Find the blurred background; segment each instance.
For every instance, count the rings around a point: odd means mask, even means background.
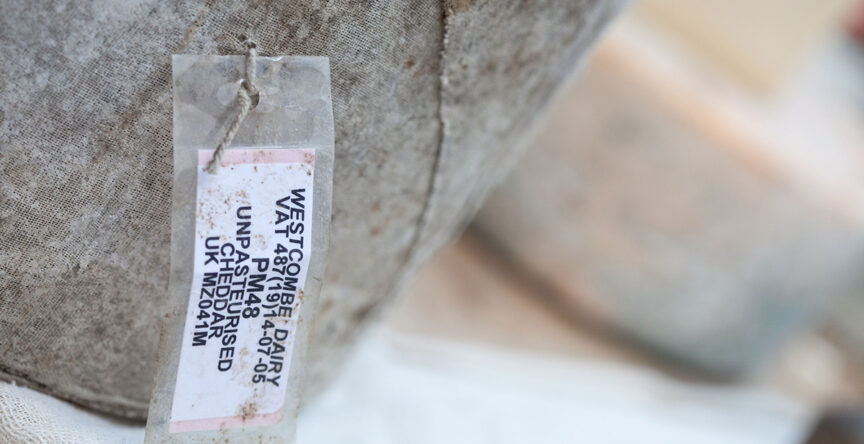
[[[302,414],[300,443],[535,443],[558,442],[635,443],[864,443],[864,3],[859,0],[639,0],[611,27],[580,74],[567,85],[537,131],[534,144],[462,237],[429,265],[408,296],[384,315],[381,326],[365,337],[339,380]]]

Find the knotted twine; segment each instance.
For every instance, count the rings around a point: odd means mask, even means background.
[[[216,148],[212,157],[205,168],[208,173],[212,174],[216,173],[220,165],[222,157],[226,148],[232,141],[249,112],[253,107],[253,98],[257,102],[259,91],[255,85],[256,75],[256,56],[257,52],[255,42],[250,39],[244,37],[244,44],[247,48],[245,60],[245,78],[242,82],[237,94],[237,100],[239,107],[238,112],[228,129],[225,135]]]

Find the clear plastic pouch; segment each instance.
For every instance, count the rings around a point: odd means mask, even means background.
[[[331,200],[334,136],[328,58],[318,57],[256,57],[258,100],[241,125],[214,174],[203,170],[237,112],[236,99],[244,74],[244,56],[175,55],[173,61],[174,119],[174,175],[170,282],[160,346],[160,366],[149,411],[145,443],[293,442],[299,395],[301,391],[308,329],[304,326],[315,311],[327,256]]]

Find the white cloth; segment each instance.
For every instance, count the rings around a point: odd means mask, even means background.
[[[619,444],[791,444],[800,442],[810,427],[811,411],[781,395],[750,387],[710,386],[683,383],[641,368],[617,364],[535,356],[449,342],[435,342],[400,339],[396,341],[376,335],[364,340],[344,371],[322,397],[309,404],[298,420],[298,444],[400,444],[571,443],[575,442]],[[0,383],[0,444],[62,443],[87,444],[130,444],[143,442],[143,427],[116,423],[30,389]]]
[[[130,444],[143,442],[143,427],[115,422],[52,397],[27,388],[0,381],[0,443],[7,444]]]

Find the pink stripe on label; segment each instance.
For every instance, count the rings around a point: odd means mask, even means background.
[[[249,415],[245,417],[236,416],[228,417],[178,421],[172,421],[169,425],[169,433],[177,433],[208,430],[215,430],[242,427],[266,425],[270,425],[278,423],[281,419],[282,415],[282,408],[272,413]]]
[[[314,163],[315,153],[315,149],[236,149],[234,150],[226,150],[221,158],[220,166],[224,166],[246,164],[268,164],[291,163],[304,163],[312,165]],[[204,150],[202,149],[198,151],[198,165],[202,166],[207,164],[213,156],[214,150]]]

